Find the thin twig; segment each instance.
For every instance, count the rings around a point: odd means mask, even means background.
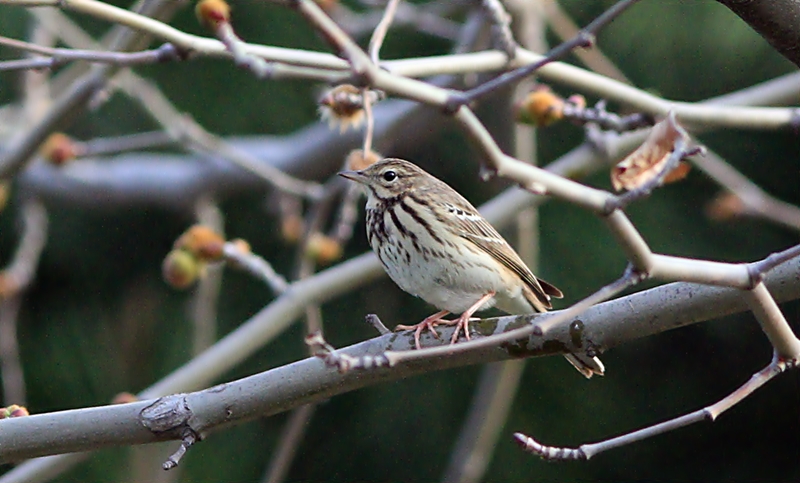
[[[369,51],[370,57],[375,65],[379,64],[379,57],[380,49],[397,10],[400,0],[389,0],[385,9],[383,17],[377,26],[370,40],[369,47]],[[366,129],[363,145],[363,153],[371,153],[372,147],[375,120],[373,115],[371,103],[371,98],[368,88],[363,88],[361,92],[362,93],[363,105],[365,115]]]
[[[521,433],[514,433],[515,439],[525,450],[550,460],[587,460],[600,453],[690,425],[705,420],[713,421],[722,413],[740,402],[786,369],[786,363],[776,358],[772,363],[752,376],[749,381],[727,396],[713,405],[677,418],[614,438],[596,443],[584,444],[577,448],[565,448],[546,446],[541,444],[532,438]]]
[[[468,7],[467,2],[454,0],[435,0],[424,4],[400,3],[395,18],[394,24],[400,26],[409,26],[415,28],[417,31],[452,41],[457,39],[462,26],[448,18],[459,11],[464,10]],[[345,4],[338,2],[329,12],[333,19],[354,38],[359,38],[368,33],[373,32],[384,16],[384,12],[378,12],[372,9],[356,13]]]
[[[223,274],[222,266],[218,265],[207,266],[205,276],[200,278],[199,284],[194,291],[192,305],[192,322],[193,326],[192,343],[192,355],[197,355],[212,345],[217,337],[217,312]],[[224,217],[220,209],[210,198],[204,197],[197,202],[195,207],[197,222],[202,225],[210,228],[224,238]]]
[[[496,40],[500,47],[500,50],[504,51],[510,62],[515,57],[518,45],[514,38],[511,28],[511,17],[508,13],[500,0],[482,0],[481,5],[490,18],[493,32]]]
[[[349,183],[347,187],[339,207],[337,219],[334,226],[331,231],[331,237],[343,245],[347,243],[352,238],[354,225],[357,222],[359,213],[357,204],[361,197],[362,191],[360,187],[355,183]]]
[[[17,322],[24,291],[33,281],[40,257],[47,240],[48,226],[47,212],[42,204],[36,200],[28,200],[22,208],[21,213],[23,229],[16,252],[8,266],[0,272],[0,367],[5,405],[16,404],[25,405],[25,385],[17,338]]]
[[[788,261],[800,256],[800,245],[796,245],[783,251],[771,254],[762,260],[750,263],[748,267],[751,274],[751,279],[755,281],[761,281],[766,273],[778,266]]]
[[[173,137],[163,131],[151,131],[149,132],[135,133],[126,135],[111,137],[97,138],[79,143],[80,149],[80,155],[77,157],[103,156],[128,152],[175,146],[175,141]]]
[[[225,46],[232,55],[235,65],[242,67],[250,71],[259,79],[266,79],[272,77],[272,65],[263,59],[252,54],[247,51],[245,43],[237,36],[229,22],[224,22],[219,25],[215,31],[218,38]]]
[[[223,248],[223,255],[226,261],[234,267],[244,270],[267,283],[267,284],[277,296],[286,291],[289,285],[285,279],[272,268],[271,264],[261,257],[248,251],[244,251],[239,244],[232,242],[226,242]]]
[[[3,406],[7,407],[13,404],[26,405],[26,388],[23,368],[21,363],[17,329],[18,317],[22,302],[22,295],[18,293],[4,299],[0,299],[0,376],[2,380]]]
[[[744,295],[752,311],[771,344],[777,357],[783,361],[793,361],[791,366],[800,360],[800,341],[794,333],[773,297],[763,283],[759,282],[750,290],[744,291]]]
[[[389,0],[385,9],[383,16],[372,34],[369,44],[369,53],[373,63],[377,65],[379,62],[379,52],[391,24],[397,11],[400,0]]]
[[[800,232],[800,208],[792,204],[776,199],[746,177],[717,154],[709,150],[702,156],[692,156],[688,160],[713,180],[722,186],[732,195],[741,201],[743,214],[759,218],[779,224]]]
[[[268,466],[268,470],[261,482],[265,483],[279,483],[285,481],[298,448],[305,434],[307,426],[317,407],[315,404],[307,404],[292,411],[279,439],[279,443]]]
[[[627,84],[633,84],[618,67],[596,47],[585,49],[577,49],[572,53],[591,70],[600,74]],[[564,11],[557,0],[545,0],[541,2],[543,7],[547,21],[553,32],[563,41],[578,35],[580,29]]]
[[[618,17],[628,8],[640,0],[619,0],[616,4],[607,10],[579,32],[576,36],[552,49],[547,54],[542,60],[502,75],[464,93],[452,94],[445,104],[445,112],[454,113],[461,107],[479,99],[509,84],[525,78],[543,66],[562,58],[578,47],[591,47],[594,43],[596,34],[609,23]]]
[[[28,200],[20,211],[24,230],[19,242],[18,247],[11,261],[6,268],[0,271],[0,301],[4,298],[23,291],[31,284],[34,278],[40,256],[47,240],[48,232],[48,216],[44,205],[37,200]]]
[[[364,110],[366,127],[363,144],[363,153],[367,154],[371,152],[372,148],[375,121],[372,109],[372,102],[369,89],[365,88],[361,90],[361,96],[363,100],[363,108]]]
[[[185,60],[180,52],[172,45],[167,43],[156,49],[138,52],[113,52],[44,47],[39,45],[0,36],[0,45],[3,45],[47,56],[46,58],[36,58],[23,61],[7,61],[0,64],[0,70],[42,69],[46,68],[52,69],[69,62],[78,61],[84,61],[97,63],[112,64],[118,66],[130,66],[159,63],[163,62]]]
[[[462,424],[460,432],[455,442],[448,466],[442,479],[443,483],[473,483],[481,481],[489,464],[498,439],[505,424],[516,395],[526,363],[525,359],[499,362],[484,366],[473,397],[469,411]]]

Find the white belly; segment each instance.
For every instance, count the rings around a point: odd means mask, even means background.
[[[387,234],[395,240],[399,240],[399,244],[381,243],[376,235],[371,240],[373,249],[379,256],[388,275],[401,289],[424,300],[437,308],[460,314],[489,292],[498,294],[481,306],[480,311],[496,306],[508,312],[524,313],[533,311],[521,293],[521,287],[509,287],[499,270],[492,269],[496,262],[486,253],[475,247],[469,247],[466,240],[446,249],[424,230],[416,230],[416,245],[412,239],[393,232],[396,228],[386,215],[385,226]],[[407,227],[414,222],[410,219],[400,218]]]

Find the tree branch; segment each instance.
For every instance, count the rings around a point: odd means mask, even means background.
[[[434,371],[519,357],[535,357],[570,350],[573,344],[571,324],[562,324],[547,333],[546,337],[533,336],[520,344],[486,348],[479,351],[460,352],[447,357],[417,360],[391,367],[341,373],[328,367],[316,358],[305,359],[239,380],[219,385],[202,391],[127,404],[88,408],[0,420],[0,463],[38,456],[124,445],[148,443],[168,439],[179,439],[179,435],[168,431],[154,434],[142,424],[141,412],[157,402],[162,406],[183,405],[189,410],[188,424],[195,433],[204,436],[213,431],[259,417],[267,416],[363,387]],[[581,315],[584,336],[599,347],[608,348],[661,332],[749,309],[738,289],[711,287],[686,283],[673,283],[594,306]],[[353,357],[382,354],[387,351],[410,350],[414,344],[411,332],[380,336],[338,351]],[[800,282],[796,277],[800,261],[794,260],[775,269],[765,281],[778,301],[800,299]],[[542,316],[510,316],[485,320],[475,324],[481,334],[501,333],[542,317],[558,316],[558,311]],[[448,341],[449,328],[444,331],[442,340]]]
[[[800,68],[800,3],[796,0],[716,0],[726,6],[755,30],[776,50]]]

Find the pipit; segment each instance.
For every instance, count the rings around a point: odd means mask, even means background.
[[[414,330],[416,348],[420,348],[420,335],[426,327],[437,337],[436,324],[457,325],[450,343],[457,341],[461,331],[470,339],[469,320],[476,311],[495,307],[512,314],[544,312],[552,308],[550,297],[561,298],[563,293],[551,284],[534,276],[515,251],[469,202],[448,185],[408,161],[388,157],[360,171],[343,171],[339,175],[364,185],[367,196],[366,212],[368,241],[390,277],[401,289],[426,301],[441,310],[413,326],[398,325],[396,330]],[[603,374],[604,368],[600,360],[585,354],[565,354],[567,360],[586,377]],[[462,313],[453,322],[443,318],[450,313]]]

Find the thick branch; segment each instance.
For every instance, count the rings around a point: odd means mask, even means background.
[[[716,0],[728,8],[741,18],[765,39],[771,46],[800,68],[800,1],[796,0]]]
[[[546,338],[534,336],[525,343],[454,354],[449,357],[419,360],[389,368],[341,373],[325,366],[323,362],[315,358],[306,359],[216,387],[176,397],[175,401],[187,407],[191,414],[189,421],[192,430],[201,435],[237,423],[274,414],[360,388],[433,371],[519,357],[540,356],[573,349],[573,336],[567,323],[548,332]],[[685,283],[674,283],[638,293],[592,307],[580,318],[584,325],[583,336],[597,347],[608,348],[639,338],[748,309],[746,302],[737,289],[711,287]],[[135,403],[82,409],[0,420],[0,463],[38,456],[124,445],[146,443],[167,439],[179,439],[175,433],[155,434],[146,429],[140,420],[140,412],[156,401],[149,400]],[[800,261],[794,260],[779,267],[767,277],[767,285],[778,301],[800,298],[800,282],[796,277]],[[352,356],[377,355],[389,350],[409,350],[413,344],[413,336],[409,333],[383,335],[339,351]],[[485,320],[475,325],[483,335],[510,330],[538,316],[512,316]],[[442,341],[450,340],[446,330]]]

